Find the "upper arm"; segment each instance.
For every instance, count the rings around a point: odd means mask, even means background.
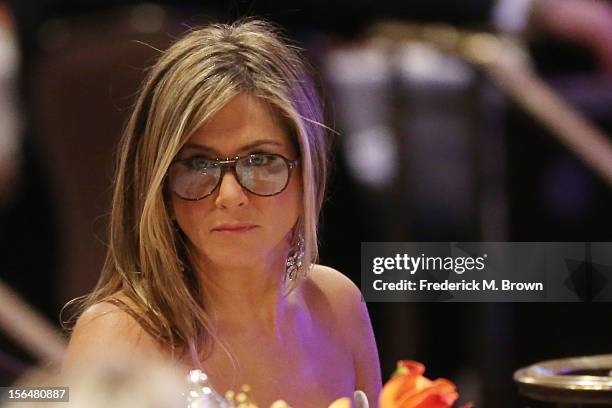
[[[362,299],[360,291],[355,286],[354,288],[357,292],[354,296],[350,314],[355,316],[353,331],[358,334],[353,345],[353,352],[356,375],[356,388],[364,391],[368,396],[371,407],[377,407],[378,403],[377,399],[380,393],[382,386],[380,362],[375,338],[366,304]]]
[[[317,265],[313,271],[314,277],[330,296],[343,324],[343,329],[348,346],[351,350],[355,372],[355,388],[363,391],[367,394],[371,407],[375,408],[379,405],[377,400],[382,387],[380,363],[375,338],[366,304],[363,300],[359,289],[349,278],[334,269]]]
[[[62,366],[62,370],[71,370],[85,364],[118,359],[129,362],[135,359],[160,358],[161,354],[157,342],[145,332],[132,316],[115,305],[103,302],[90,307],[80,316],[73,330]]]

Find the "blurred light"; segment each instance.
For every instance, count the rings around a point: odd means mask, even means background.
[[[478,33],[470,36],[464,44],[463,52],[470,58],[478,63],[487,64],[497,61],[502,55],[504,51],[498,38],[491,34]]]
[[[18,109],[18,104],[16,98],[16,79],[20,61],[17,49],[17,40],[12,31],[8,28],[0,25],[0,163],[0,168],[4,171],[8,170],[4,165],[10,160],[14,160],[19,151],[20,140],[21,120]],[[1,179],[5,175],[0,175]]]
[[[393,180],[394,176],[398,171],[398,167],[397,148],[392,131],[387,126],[380,126],[366,129],[359,132],[349,135],[350,143],[345,145],[348,165],[353,175],[360,181],[373,187],[380,188],[385,188],[390,186]]]
[[[376,47],[363,47],[361,48],[350,48],[335,50],[329,54],[326,63],[326,71],[331,80],[335,82],[346,83],[374,83],[385,82],[389,78],[390,72],[390,67],[387,54],[383,49]]]
[[[460,85],[462,86],[471,82],[474,76],[473,71],[468,64],[453,56],[441,53],[431,46],[425,43],[413,42],[403,46],[399,52],[397,62],[399,65],[399,72],[405,78],[415,82],[426,81],[428,85],[438,83],[450,87],[454,85]]]

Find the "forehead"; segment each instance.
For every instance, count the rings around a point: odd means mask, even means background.
[[[287,133],[278,114],[267,104],[260,99],[248,94],[239,94],[231,100],[221,109],[204,125],[195,132],[188,143],[202,145],[224,153],[231,153],[242,146],[249,144],[261,139],[273,140],[283,147],[289,147],[290,143]]]

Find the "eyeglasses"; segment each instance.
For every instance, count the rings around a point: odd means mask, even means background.
[[[288,185],[292,171],[298,164],[298,160],[290,160],[279,154],[260,153],[240,157],[221,159],[207,159],[201,156],[196,156],[174,161],[170,168],[168,176],[169,186],[172,191],[182,199],[193,201],[200,200],[212,194],[219,186],[224,175],[229,169],[233,171],[239,184],[250,193],[260,196],[273,196],[282,192]]]

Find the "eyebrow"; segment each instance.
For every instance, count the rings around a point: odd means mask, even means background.
[[[243,152],[263,145],[271,145],[281,147],[284,145],[277,141],[268,139],[262,139],[246,145],[238,149],[237,153]],[[184,149],[194,149],[213,154],[220,156],[220,152],[213,148],[212,147],[196,143],[187,143],[184,147]]]

